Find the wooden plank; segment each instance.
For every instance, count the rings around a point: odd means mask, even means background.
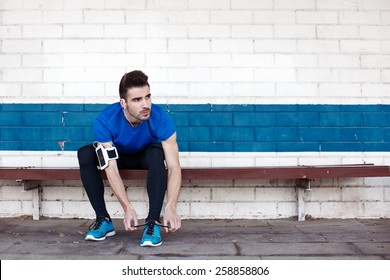
[[[203,180],[262,179],[307,179],[330,178],[376,177],[390,176],[390,171],[389,166],[383,166],[368,164],[360,165],[345,165],[313,166],[296,166],[274,167],[227,168],[182,168],[182,178],[185,180]],[[0,168],[0,179],[9,180],[80,180],[79,168]],[[147,170],[121,170],[120,172],[123,179],[145,179],[147,175]],[[104,171],[102,173],[103,178],[106,178]]]

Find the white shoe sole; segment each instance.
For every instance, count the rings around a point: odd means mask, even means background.
[[[153,244],[153,243],[149,241],[145,241],[145,242],[140,244],[141,247],[156,247],[161,245],[162,243],[163,242],[156,243],[158,244]]]
[[[106,239],[106,237],[114,236],[116,233],[114,229],[113,231],[109,232],[104,236],[100,238],[96,238],[92,235],[87,235],[85,238],[85,240],[98,241],[102,241]]]

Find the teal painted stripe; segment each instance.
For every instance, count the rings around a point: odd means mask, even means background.
[[[181,105],[161,105],[173,119],[177,127],[179,147],[181,151],[202,152],[310,152],[320,151],[333,152],[368,151],[372,152],[385,151],[390,151],[390,105],[312,105],[308,104],[278,105],[217,105],[213,104]],[[57,151],[62,149],[60,143],[65,142],[65,151],[74,151],[83,145],[93,141],[92,122],[95,117],[107,104],[0,104],[0,150],[16,150]]]

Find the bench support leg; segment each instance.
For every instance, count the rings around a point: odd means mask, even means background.
[[[42,193],[42,189],[40,188],[36,188],[32,190],[32,210],[33,220],[39,220],[41,216],[41,209]]]
[[[298,221],[305,221],[305,215],[306,217],[305,208],[305,192],[306,190],[310,190],[310,179],[300,179],[296,181],[297,191],[297,203]]]
[[[299,187],[297,190],[298,202],[297,200],[298,214],[298,221],[305,221],[305,198],[304,200],[305,193],[305,189]]]

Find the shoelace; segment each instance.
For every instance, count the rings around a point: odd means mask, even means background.
[[[147,229],[146,234],[149,235],[153,235],[154,231],[154,225],[156,225],[160,227],[170,228],[168,227],[170,226],[167,226],[160,224],[155,221],[148,221],[147,223],[136,226],[137,227],[147,226]]]
[[[106,218],[100,218],[102,219],[98,219],[89,226],[89,230],[92,230],[99,229],[102,223],[105,219]]]

